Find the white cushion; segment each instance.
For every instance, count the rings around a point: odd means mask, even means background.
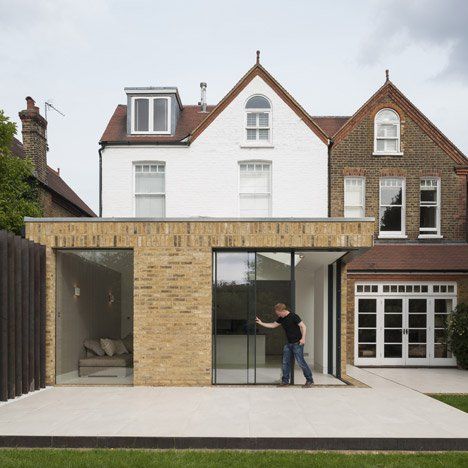
[[[103,349],[107,356],[112,356],[117,353],[116,352],[114,341],[110,339],[101,338],[100,341],[101,348]]]

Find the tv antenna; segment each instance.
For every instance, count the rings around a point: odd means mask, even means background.
[[[48,101],[45,102],[45,119],[47,120],[48,109],[50,108],[59,114],[63,116],[65,116],[65,114],[55,107],[50,101]]]

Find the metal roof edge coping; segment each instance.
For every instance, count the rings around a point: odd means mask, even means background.
[[[324,218],[236,218],[198,217],[176,218],[146,218],[124,217],[120,218],[116,217],[102,218],[95,217],[91,218],[81,217],[46,217],[42,218],[26,217],[23,219],[27,223],[50,222],[139,222],[375,222],[375,217],[353,218],[340,218],[336,217]]]

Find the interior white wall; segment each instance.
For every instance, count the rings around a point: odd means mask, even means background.
[[[295,271],[296,287],[296,313],[301,317],[307,328],[306,343],[305,341],[304,352],[306,361],[313,365],[314,361],[314,331],[315,327],[314,306],[314,272],[305,268],[301,268],[300,263]]]
[[[314,283],[314,368],[319,372],[327,371],[327,362],[328,358],[327,349],[328,293],[327,295],[328,284],[328,265],[323,265],[315,272]]]

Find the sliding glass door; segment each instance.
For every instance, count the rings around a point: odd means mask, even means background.
[[[285,341],[283,332],[256,326],[255,319],[257,315],[265,322],[273,322],[276,318],[273,308],[276,303],[283,302],[287,307],[292,308],[291,252],[214,252],[214,273],[213,296],[214,300],[213,323],[213,383],[222,384],[239,384],[274,383],[280,381],[280,374],[282,350]]]
[[[213,379],[215,383],[230,384],[240,384],[255,383],[255,348],[254,344],[255,336],[255,309],[254,304],[255,286],[255,253],[249,252],[215,252],[214,257],[214,285],[213,289],[214,301],[214,315],[213,332],[214,360]]]

